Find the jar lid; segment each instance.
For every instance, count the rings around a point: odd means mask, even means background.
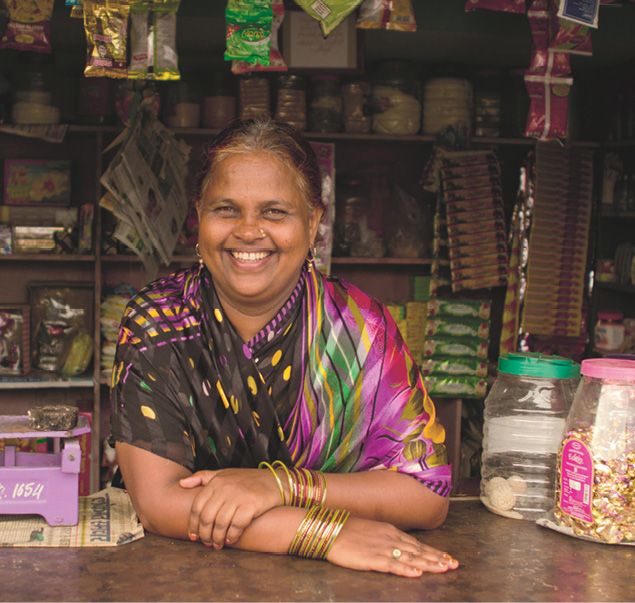
[[[555,355],[547,355],[539,353],[509,353],[499,358],[498,368],[499,372],[517,375],[523,375],[547,378],[566,379],[578,379],[580,376],[580,365],[571,359]]]
[[[598,318],[606,320],[621,321],[623,318],[623,312],[619,310],[613,309],[604,309],[602,310],[598,310]]]
[[[631,360],[615,358],[595,358],[582,360],[581,374],[590,377],[602,379],[611,379],[635,382],[635,361]]]

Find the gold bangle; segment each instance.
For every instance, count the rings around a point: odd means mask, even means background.
[[[322,500],[318,503],[322,506],[324,506],[326,502],[327,488],[327,478],[325,473],[320,471],[320,475],[323,480],[323,491],[321,499]]]
[[[334,532],[331,536],[328,544],[326,548],[323,553],[322,559],[325,559],[330,551],[336,539],[344,525],[350,514],[349,510],[345,510],[340,517]]]
[[[258,466],[259,469],[265,467],[269,469],[273,474],[278,484],[281,493],[282,499],[282,505],[285,506],[285,499],[284,490],[280,479],[272,465],[267,462],[262,461]]]
[[[291,476],[289,471],[285,464],[279,460],[275,460],[272,465],[275,468],[279,466],[282,467],[287,476],[289,487],[289,503],[284,503],[289,506],[293,506],[293,484]]]
[[[316,507],[309,510],[300,524],[290,545],[288,550],[288,554],[293,555],[297,553],[306,536],[307,529],[311,524],[313,520],[313,516],[320,510]]]

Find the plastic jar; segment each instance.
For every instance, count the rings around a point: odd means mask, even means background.
[[[234,83],[231,77],[223,73],[215,73],[206,84],[203,102],[203,112],[202,123],[205,128],[216,129],[222,129],[228,125],[236,116],[236,92]]]
[[[403,61],[386,61],[381,63],[373,78],[371,106],[372,106],[372,132],[386,134],[415,134],[419,132],[421,124],[421,83],[418,75],[411,65]]]
[[[633,505],[635,500],[635,361],[609,358],[582,360],[581,372],[582,376],[567,421],[558,456],[556,493],[554,515],[557,523],[573,535],[610,543],[635,542],[635,514]]]
[[[519,519],[535,520],[552,510],[555,490],[557,455],[567,416],[579,381],[580,365],[570,359],[536,353],[512,353],[499,357],[498,376],[485,401],[480,496],[481,500],[490,511],[508,517]]]
[[[310,95],[308,116],[309,130],[315,132],[339,132],[341,128],[342,114],[342,100],[340,88],[340,80],[338,76],[326,74],[324,75],[313,75],[310,80]]]
[[[301,131],[306,130],[307,126],[306,97],[306,82],[305,78],[299,75],[293,75],[286,74],[278,76],[277,85],[276,119],[292,126]]]
[[[603,353],[618,352],[622,349],[625,339],[625,326],[623,320],[623,313],[618,310],[608,309],[598,310],[598,319],[595,326],[594,335],[595,349]]]
[[[20,61],[20,70],[13,83],[12,121],[16,124],[56,124],[60,122],[60,111],[53,101],[54,66],[49,58],[29,57]]]
[[[182,76],[181,80],[171,85],[168,89],[164,114],[165,124],[170,127],[183,128],[198,128],[200,124],[201,110],[201,95],[200,84],[194,76]]]
[[[370,132],[371,124],[370,109],[371,87],[370,83],[365,81],[356,81],[342,85],[343,115],[343,123],[345,132],[350,133],[366,133]]]
[[[422,133],[428,135],[436,135],[448,126],[452,126],[458,135],[464,139],[470,134],[472,127],[472,112],[473,94],[471,82],[466,79],[455,77],[437,77],[429,80],[424,84],[423,105],[423,120]]]

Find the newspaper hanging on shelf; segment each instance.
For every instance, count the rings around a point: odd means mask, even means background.
[[[188,211],[185,180],[187,175],[190,146],[180,140],[149,111],[140,111],[133,125],[123,138],[119,149],[99,181],[109,193],[101,200],[100,205],[114,214],[118,221],[114,236],[143,260],[149,280],[156,276],[159,261],[168,266]]]

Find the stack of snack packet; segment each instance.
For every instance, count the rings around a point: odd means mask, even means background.
[[[423,343],[425,335],[425,325],[427,309],[425,301],[409,301],[405,302],[395,301],[388,304],[387,308],[395,321],[416,363],[420,364],[423,357]]]
[[[583,307],[593,191],[593,153],[587,149],[567,149],[553,143],[538,143],[536,147],[535,194],[528,249],[527,282],[521,325],[523,331],[535,335],[577,337],[585,333],[586,329]]]
[[[485,396],[487,388],[488,356],[491,304],[490,300],[434,297],[428,300],[425,339],[423,346],[423,359],[421,363],[421,369],[426,387],[431,395],[435,395],[480,398]]]
[[[436,277],[450,279],[452,292],[502,286],[506,285],[508,266],[505,219],[503,205],[499,163],[495,153],[485,150],[446,151],[437,158],[439,178],[438,201],[434,224],[434,246],[435,260],[432,271]]]

